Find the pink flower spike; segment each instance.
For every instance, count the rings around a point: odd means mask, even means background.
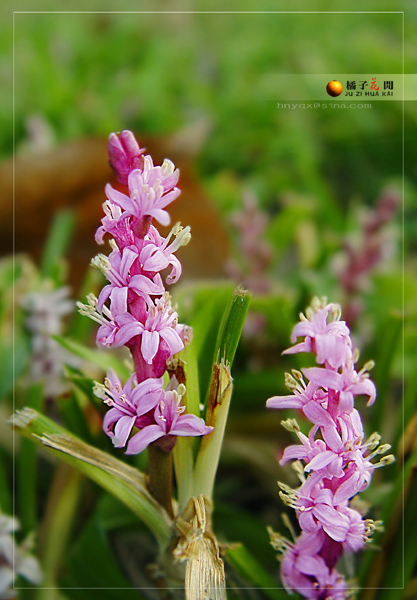
[[[286,385],[293,392],[293,396],[272,397],[267,402],[267,406],[274,408],[299,408],[313,424],[308,436],[303,435],[295,419],[283,421],[285,428],[296,433],[302,444],[286,447],[280,465],[290,460],[302,461],[294,467],[303,484],[296,490],[280,483],[280,495],[284,502],[295,509],[302,532],[294,544],[284,543],[278,534],[273,534],[271,542],[274,546],[274,535],[279,539],[275,547],[282,552],[281,575],[283,583],[289,592],[295,590],[305,597],[317,600],[346,600],[348,591],[344,580],[334,568],[344,551],[356,551],[362,548],[368,539],[373,526],[364,521],[360,513],[349,506],[349,500],[368,487],[374,469],[393,461],[392,454],[373,464],[372,459],[388,451],[389,444],[379,445],[380,437],[376,432],[365,442],[361,418],[354,406],[355,396],[362,395],[368,396],[368,404],[373,404],[377,391],[368,374],[374,363],[370,361],[357,373],[354,366],[359,353],[353,351],[349,331],[341,317],[340,307],[315,299],[292,331],[292,343],[300,337],[305,339],[284,353],[288,354],[312,350],[320,367],[312,367],[286,373]],[[308,544],[313,543],[315,548],[308,550]],[[303,374],[309,382],[306,387]],[[314,439],[319,432],[322,438]]]
[[[108,151],[110,164],[119,182],[124,185],[127,185],[129,173],[134,169],[143,169],[143,154],[146,149],[141,149],[132,132],[127,130],[120,132],[120,137],[114,133],[110,134],[108,144]]]

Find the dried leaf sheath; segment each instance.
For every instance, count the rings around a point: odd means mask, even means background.
[[[180,561],[187,560],[185,576],[185,594],[186,600],[226,600],[224,565],[220,555],[218,543],[212,531],[211,520],[211,503],[201,495],[197,498],[191,498],[182,516],[177,518],[176,527],[182,536],[174,551],[174,557]]]

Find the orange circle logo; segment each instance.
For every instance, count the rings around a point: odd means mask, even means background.
[[[332,80],[327,84],[326,89],[327,92],[330,96],[335,97],[339,96],[342,92],[343,91],[343,87],[341,83],[340,82],[336,80]]]

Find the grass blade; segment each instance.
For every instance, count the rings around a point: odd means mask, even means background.
[[[62,460],[72,466],[110,492],[125,504],[140,518],[147,524],[162,547],[168,543],[172,521],[164,510],[156,501],[147,489],[145,476],[136,469],[129,466],[125,463],[83,442],[46,417],[31,409],[26,408],[15,413],[11,420],[12,426],[22,435],[41,445],[48,451]]]

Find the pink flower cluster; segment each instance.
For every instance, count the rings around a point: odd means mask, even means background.
[[[166,284],[176,283],[181,275],[181,264],[174,254],[178,248],[187,244],[191,238],[190,229],[176,224],[165,240],[152,223],[153,219],[164,225],[169,225],[170,217],[165,208],[180,195],[180,191],[176,186],[180,173],[168,159],[160,166],[154,166],[151,156],[145,156],[131,131],[123,131],[119,136],[113,133],[109,138],[109,153],[110,163],[120,183],[128,186],[127,195],[108,184],[105,189],[107,199],[103,205],[105,215],[96,233],[96,241],[102,245],[105,234],[109,234],[112,251],[108,257],[100,253],[91,263],[102,271],[109,283],[102,290],[98,297],[90,294],[86,305],[78,303],[81,312],[99,323],[96,339],[98,345],[107,348],[126,346],[130,349],[136,371],[123,387],[113,372],[108,373],[105,385],[97,384],[95,391],[111,408],[104,420],[103,427],[117,448],[127,446],[127,454],[137,454],[157,439],[165,452],[172,449],[177,435],[203,435],[212,431],[198,416],[184,415],[185,407],[180,404],[185,391],[184,385],[175,390],[177,383],[174,377],[166,390],[163,386],[163,376],[168,360],[183,349],[190,333],[186,326],[178,324],[178,316],[171,304],[170,294],[165,290],[161,272],[170,267]],[[141,430],[128,440],[134,426]]]
[[[286,384],[293,393],[287,396],[269,398],[266,404],[270,408],[298,408],[313,425],[308,434],[304,436],[295,418],[282,422],[285,428],[296,433],[300,442],[285,449],[280,464],[295,460],[294,467],[301,481],[301,486],[295,490],[280,482],[280,495],[284,502],[295,509],[302,533],[293,544],[278,534],[272,534],[272,544],[282,552],[281,577],[287,590],[295,590],[307,598],[319,600],[345,598],[347,594],[346,582],[334,567],[344,552],[356,552],[364,546],[372,532],[379,523],[367,520],[349,504],[350,500],[369,485],[374,469],[392,462],[393,455],[382,457],[376,465],[371,459],[384,453],[391,447],[387,444],[379,446],[380,436],[375,433],[366,442],[359,412],[354,407],[354,397],[360,395],[368,396],[368,406],[375,401],[376,391],[367,371],[374,365],[368,362],[358,373],[354,368],[359,354],[353,350],[349,330],[341,317],[341,307],[316,298],[293,330],[291,340],[294,344],[300,336],[305,339],[283,353],[313,352],[320,366],[294,371],[286,376]]]

